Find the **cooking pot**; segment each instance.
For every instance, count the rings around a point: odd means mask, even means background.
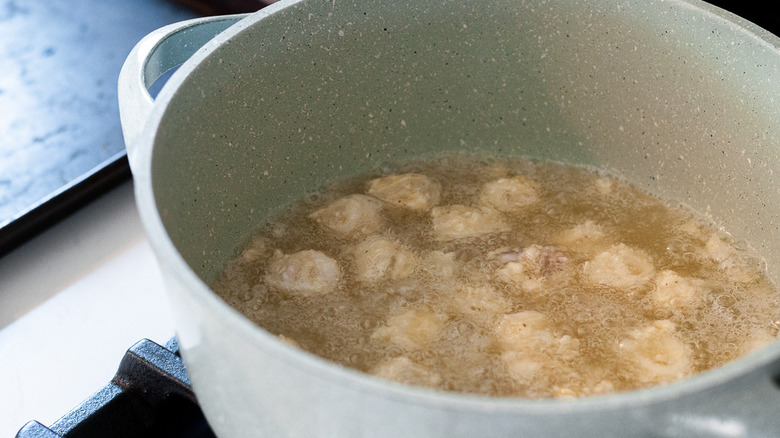
[[[774,377],[780,370],[780,345],[776,343],[722,367],[666,386],[568,401],[481,397],[400,385],[336,365],[288,345],[249,321],[211,292],[208,286],[225,262],[258,226],[281,208],[332,181],[372,170],[383,165],[448,151],[484,152],[583,165],[611,172],[654,194],[681,202],[706,215],[765,255],[769,276],[777,282],[780,263],[780,39],[742,19],[697,0],[627,2],[614,0],[368,1],[283,0],[249,16],[214,17],[175,24],[150,34],[132,51],[122,71],[119,85],[121,118],[135,182],[139,212],[162,270],[173,307],[182,355],[205,416],[219,437],[314,437],[727,436],[778,436],[780,432],[780,395]],[[181,64],[153,102],[146,90],[162,72]]]

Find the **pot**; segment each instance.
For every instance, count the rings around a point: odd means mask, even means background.
[[[661,197],[678,200],[707,215],[764,254],[770,277],[776,282],[780,273],[780,186],[775,182],[780,174],[780,39],[742,19],[697,0],[623,2],[612,0],[494,0],[487,2],[420,0],[411,3],[285,0],[247,16],[207,18],[171,25],[147,36],[131,53],[119,79],[120,110],[142,220],[163,272],[173,309],[182,355],[205,416],[218,436],[326,437],[711,436],[778,436],[780,396],[774,377],[780,369],[780,345],[776,343],[722,367],[667,386],[569,401],[492,398],[443,392],[391,383],[339,366],[288,345],[244,318],[209,290],[207,285],[250,233],[283,206],[334,179],[350,177],[381,165],[446,151],[481,151],[591,166],[610,171]],[[162,72],[183,62],[153,102],[145,90]]]

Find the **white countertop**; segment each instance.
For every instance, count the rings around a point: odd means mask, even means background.
[[[174,333],[160,273],[150,247],[143,232],[134,202],[132,183],[126,182],[35,238],[0,259],[0,413],[0,437],[13,437],[28,420],[36,420],[48,426],[109,382],[113,376],[125,351],[140,339],[145,337],[163,345]]]

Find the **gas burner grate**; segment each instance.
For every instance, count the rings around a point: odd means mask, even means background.
[[[211,438],[215,436],[208,425],[197,403],[185,367],[178,354],[178,342],[173,338],[163,346],[144,338],[127,350],[113,379],[103,388],[53,424],[47,427],[36,421],[30,421],[17,433],[16,438],[66,438],[111,437],[119,438],[166,437]]]

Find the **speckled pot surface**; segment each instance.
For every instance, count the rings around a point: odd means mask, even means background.
[[[124,108],[123,119],[146,119],[136,135],[128,136],[140,212],[170,289],[182,352],[201,406],[218,436],[325,437],[714,436],[777,436],[780,432],[780,398],[772,377],[780,368],[778,343],[724,367],[666,387],[571,401],[484,398],[401,386],[336,366],[286,345],[249,322],[211,293],[206,286],[240,242],[278,208],[331,180],[351,176],[389,163],[451,150],[481,151],[588,165],[609,170],[658,195],[678,200],[709,216],[765,254],[771,278],[778,281],[780,192],[774,173],[780,170],[780,39],[732,15],[698,1],[417,1],[403,4],[387,1],[302,1],[279,2],[244,19],[208,43],[174,74],[146,115]]]

